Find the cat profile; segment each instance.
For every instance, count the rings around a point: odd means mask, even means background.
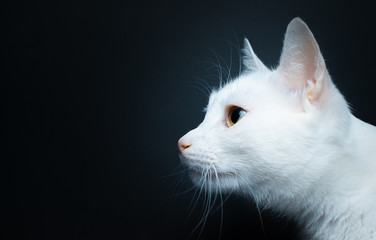
[[[358,119],[352,115],[347,103],[332,81],[330,77],[318,45],[307,25],[299,18],[295,18],[289,24],[286,31],[280,62],[276,69],[270,70],[256,56],[247,39],[245,39],[243,64],[246,68],[240,76],[211,93],[203,122],[180,139],[178,145],[182,161],[189,171],[192,181],[200,187],[205,187],[206,191],[237,192],[256,202],[258,206],[278,212],[294,218],[303,228],[303,239],[334,240],[376,239],[376,128]]]

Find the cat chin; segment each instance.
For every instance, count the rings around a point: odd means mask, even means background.
[[[201,170],[196,167],[192,167],[194,168],[188,168],[188,170],[191,176],[197,177],[201,179],[204,178],[208,180],[214,181],[226,179],[230,178],[234,178],[236,177],[235,173],[231,172],[222,172],[212,169],[203,169]]]
[[[194,167],[188,167],[189,175],[193,183],[199,187],[203,187],[207,190],[212,191],[221,191],[225,192],[228,190],[234,190],[234,187],[238,185],[238,180],[237,182],[236,174],[232,172],[224,172],[218,171],[213,168],[207,168],[209,169]]]
[[[197,154],[187,152],[179,155],[182,164],[186,167],[189,174],[190,178],[195,185],[200,188],[204,188],[208,191],[222,191],[220,192],[234,191],[239,186],[238,179],[238,173],[231,171],[226,171],[222,169],[218,169],[212,156],[201,154]]]

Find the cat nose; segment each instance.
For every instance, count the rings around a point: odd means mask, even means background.
[[[191,145],[191,143],[190,143],[183,138],[181,138],[178,142],[178,148],[180,153],[182,154],[184,150],[190,147]]]

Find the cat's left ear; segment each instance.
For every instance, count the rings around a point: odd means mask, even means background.
[[[280,64],[277,70],[282,76],[282,81],[294,90],[300,91],[304,91],[305,95],[311,103],[312,103],[319,99],[330,80],[323,58],[318,45],[307,25],[299,18],[294,18],[289,24],[286,31],[281,58],[280,59]]]
[[[245,69],[245,71],[250,72],[261,70],[267,70],[267,68],[262,62],[256,55],[253,50],[247,38],[244,38],[244,47],[242,51],[243,52],[242,63]]]

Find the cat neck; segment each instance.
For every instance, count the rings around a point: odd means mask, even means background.
[[[370,125],[352,116],[349,131],[350,133],[341,153],[328,169],[328,170],[305,194],[298,196],[287,205],[288,213],[301,223],[308,235],[305,239],[376,239],[376,234],[374,227],[376,221],[376,217],[374,213],[374,200],[376,196],[376,127]]]

